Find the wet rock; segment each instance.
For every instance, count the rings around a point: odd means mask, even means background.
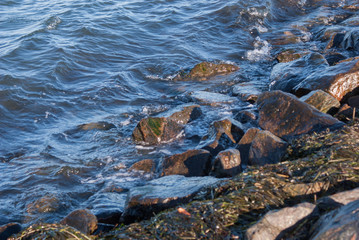
[[[145,159],[143,160],[142,160],[133,164],[129,169],[131,171],[135,170],[136,171],[142,171],[148,173],[153,173],[155,171],[156,167],[156,166],[155,162],[151,159]]]
[[[115,128],[117,127],[113,124],[101,121],[99,122],[91,123],[79,125],[77,128],[80,130],[86,131],[93,130],[109,130],[113,128]]]
[[[354,108],[359,109],[359,96],[354,96],[352,97],[351,97],[348,99],[348,103],[350,107]]]
[[[231,177],[236,175],[242,171],[241,166],[241,159],[240,152],[236,149],[228,149],[220,152],[216,157],[213,164],[212,174],[217,177]]]
[[[353,50],[358,51],[359,49],[359,29],[357,28],[346,33],[341,44],[342,47],[347,50]]]
[[[1,226],[0,227],[0,238],[1,240],[5,240],[9,238],[12,235],[16,234],[20,232],[22,228],[20,224],[16,223],[11,223]]]
[[[186,81],[190,80],[203,81],[219,75],[224,75],[229,74],[238,70],[240,68],[239,67],[233,64],[221,63],[218,64],[209,62],[203,62],[198,64],[188,73],[183,72],[177,75],[174,80],[179,80]]]
[[[208,134],[202,138],[199,144],[198,148],[206,149],[206,150],[210,151],[213,156],[215,156],[221,151],[228,148],[235,146],[242,137],[244,133],[242,124],[234,119],[226,119],[222,120],[213,122],[208,131]]]
[[[288,49],[290,50],[286,50],[277,55],[277,57],[276,58],[279,63],[285,63],[293,61],[298,59],[310,53],[308,52],[298,52],[292,49]]]
[[[259,94],[261,94],[261,91],[254,86],[253,84],[249,83],[239,83],[241,84],[237,84],[232,87],[232,91],[233,95],[238,96],[240,97],[242,101],[253,103],[257,100]]]
[[[63,219],[61,220],[60,224],[67,225],[73,227],[77,229],[83,233],[88,235],[94,232],[97,228],[97,224],[98,222],[96,216],[86,209],[79,209],[81,210],[76,210],[72,212]]]
[[[338,63],[346,59],[347,57],[341,54],[336,52],[331,52],[333,53],[327,53],[325,56],[325,58],[330,66],[336,65]]]
[[[158,144],[175,139],[180,133],[183,129],[183,125],[176,122],[170,119],[163,117],[149,117],[141,120],[138,124],[134,130],[132,135],[135,142],[139,143],[143,143],[151,145],[155,145]]]
[[[323,215],[313,227],[314,234],[312,235],[311,239],[315,240],[340,239],[358,239],[359,233],[359,199],[346,205],[327,214]]]
[[[261,128],[269,131],[281,138],[286,139],[310,132],[315,131],[319,131],[328,128],[342,127],[343,123],[332,117],[319,111],[308,104],[301,101],[291,94],[280,91],[272,91],[270,92],[266,92],[260,95],[257,102],[259,113],[259,124]]]
[[[345,34],[343,33],[337,32],[339,33],[334,33],[332,34],[326,47],[326,49],[337,48],[341,47],[342,43],[344,39]]]
[[[26,207],[26,211],[31,214],[41,213],[45,213],[56,212],[62,209],[65,209],[67,206],[59,197],[53,194],[48,194],[27,205]]]
[[[270,78],[271,83],[270,90],[281,90],[287,92],[293,92],[294,87],[303,81],[309,75],[318,71],[321,69],[325,69],[329,66],[325,58],[321,54],[315,53],[311,53],[296,60],[286,63],[279,63],[274,66],[271,73]]]
[[[340,102],[335,98],[329,94],[321,90],[315,90],[317,91],[313,91],[306,95],[300,98],[300,100],[307,103],[311,105],[320,111],[324,113],[328,113],[329,114],[335,112],[340,106]]]
[[[242,165],[248,165],[249,161],[249,152],[251,145],[252,142],[256,135],[260,130],[261,129],[255,128],[249,128],[239,142],[236,148],[240,151],[241,157]]]
[[[274,135],[268,131],[258,131],[250,145],[248,160],[249,158],[249,165],[261,165],[278,163],[284,155],[286,153],[286,149],[288,145],[286,142]]]
[[[296,35],[289,31],[286,31],[281,34],[275,35],[275,38],[273,38],[274,36],[268,41],[273,45],[284,45],[293,44],[301,42],[301,37]]]
[[[313,213],[315,209],[315,205],[310,203],[302,203],[292,207],[288,207],[278,210],[274,210],[269,212],[257,223],[248,229],[246,233],[247,240],[270,240],[281,239],[281,235],[286,231],[291,228],[295,227],[298,223],[309,216]]]
[[[351,107],[347,104],[343,104],[338,111],[334,116],[340,120],[341,121],[347,122],[353,119],[353,117],[359,117],[359,113],[356,109],[354,113],[354,108]]]
[[[116,225],[120,223],[120,220],[123,212],[119,210],[114,209],[111,211],[102,211],[97,213],[96,216],[98,223],[102,223],[107,224]]]
[[[319,69],[315,72],[308,76],[300,83],[294,87],[295,94],[298,96],[302,96],[310,91],[320,89],[330,94],[335,97],[339,101],[341,101],[345,95],[349,93],[358,88],[359,84],[359,58],[351,58],[338,63],[337,65],[322,69]]]
[[[228,96],[223,94],[215,93],[204,91],[195,91],[189,94],[195,100],[200,102],[204,104],[207,104],[213,106],[217,106],[224,103],[233,103],[237,101],[237,99],[233,97]]]
[[[156,213],[168,208],[174,207],[180,204],[188,203],[201,189],[212,185],[218,182],[218,179],[211,177],[187,177],[176,175],[172,175],[153,180],[149,182],[144,186],[132,188],[129,193],[123,218],[124,222],[128,223],[152,217]]]
[[[173,155],[164,159],[162,163],[162,171],[161,176],[176,175],[183,175],[188,177],[193,176],[205,176],[209,173],[211,166],[211,156],[210,152],[202,149],[196,150],[189,150],[183,153]]]
[[[166,113],[165,117],[168,117],[169,119],[174,121],[180,124],[186,124],[193,121],[194,120],[198,119],[202,114],[202,113],[201,109],[199,105],[183,105],[178,107],[177,107],[170,111]]]
[[[248,126],[248,128],[252,127],[256,127],[258,125],[257,120],[258,117],[256,112],[246,110],[242,110],[235,114],[236,115],[232,118],[238,121],[246,126]]]

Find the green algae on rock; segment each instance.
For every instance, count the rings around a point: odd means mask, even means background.
[[[174,79],[175,80],[180,80],[184,81],[193,80],[202,81],[207,80],[210,78],[220,75],[226,75],[236,71],[239,70],[239,67],[233,64],[223,63],[219,63],[203,62],[198,64],[188,73],[182,72],[177,75]]]

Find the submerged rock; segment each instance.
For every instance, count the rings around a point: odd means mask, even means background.
[[[172,175],[153,180],[149,182],[144,186],[132,188],[129,193],[123,218],[124,222],[128,223],[152,217],[156,213],[168,208],[174,207],[178,205],[190,202],[193,198],[202,188],[210,186],[218,182],[217,178],[209,177],[187,177],[176,175]]]
[[[176,121],[162,117],[149,117],[141,120],[138,124],[134,130],[132,135],[134,140],[138,143],[143,143],[147,144],[152,145],[160,144],[162,142],[169,141],[175,139],[180,133],[183,129],[183,125],[176,122]]]
[[[237,101],[237,98],[232,97],[222,94],[204,91],[195,91],[191,93],[190,94],[190,95],[193,99],[198,101],[202,103],[210,105],[215,106],[225,103],[233,103]]]
[[[281,236],[285,230],[287,230],[293,227],[305,218],[311,215],[314,211],[316,206],[313,204],[305,202],[292,207],[288,207],[278,210],[271,211],[265,214],[265,216],[257,223],[248,229],[246,233],[246,238],[249,240],[270,240],[281,239]]]
[[[313,227],[314,234],[312,235],[311,239],[316,240],[339,239],[358,239],[359,233],[359,199],[335,210],[323,215]]]
[[[142,160],[133,164],[129,169],[131,171],[133,170],[138,171],[142,171],[148,173],[153,173],[155,170],[156,166],[155,162],[151,159],[146,159]]]
[[[5,240],[9,238],[12,235],[16,234],[20,232],[22,228],[20,224],[16,223],[11,223],[1,226],[0,227],[0,238],[1,240]]]
[[[233,86],[232,89],[233,95],[239,96],[240,97],[242,101],[253,103],[257,100],[259,94],[260,96],[261,92],[261,91],[254,86],[253,84],[247,83],[241,83]]]
[[[274,135],[268,131],[258,131],[250,145],[248,160],[249,165],[261,165],[278,163],[284,155],[286,153],[286,149],[288,145],[286,142]]]
[[[209,62],[203,62],[198,64],[188,73],[184,73],[184,72],[177,75],[174,79],[175,80],[180,80],[185,81],[192,80],[203,81],[216,76],[229,74],[235,71],[239,70],[239,67],[233,64],[221,63],[218,64]]]
[[[101,121],[99,122],[90,123],[79,125],[77,128],[80,130],[87,131],[96,129],[97,130],[109,130],[116,127],[115,125],[107,122]]]
[[[308,52],[298,52],[292,49],[288,49],[290,50],[286,50],[278,54],[276,58],[277,59],[279,63],[285,63],[293,61],[302,57],[310,53]]]
[[[161,176],[176,175],[183,175],[188,177],[195,176],[205,176],[209,173],[211,166],[211,156],[210,152],[205,150],[200,149],[198,150],[189,150],[183,153],[173,155],[164,159],[162,163],[162,171]]]
[[[339,108],[340,106],[340,102],[335,98],[329,94],[321,90],[315,90],[317,91],[313,91],[306,95],[300,98],[300,100],[307,103],[311,105],[320,111],[324,113],[332,113],[333,111],[334,110]]]
[[[212,174],[217,177],[231,177],[236,175],[242,171],[241,164],[241,159],[240,152],[236,149],[228,149],[220,152],[215,159],[213,165]]]
[[[270,92],[266,92],[260,95],[257,102],[259,113],[259,124],[261,128],[271,132],[278,137],[286,139],[310,132],[322,130],[326,128],[343,126],[343,123],[332,117],[319,111],[308,104],[301,101],[291,94],[280,91],[272,91]]]
[[[85,234],[92,234],[97,228],[97,224],[98,222],[96,216],[92,214],[89,210],[85,209],[79,209],[81,210],[76,210],[72,212],[63,219],[62,219],[60,223],[64,225],[67,225],[75,228]]]
[[[225,120],[216,121],[212,123],[208,131],[208,134],[202,138],[199,144],[198,148],[206,149],[206,150],[210,151],[213,156],[217,155],[221,151],[228,148],[235,146],[242,137],[244,133],[242,124],[234,119],[223,119]]]

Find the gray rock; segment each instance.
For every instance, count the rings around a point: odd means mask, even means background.
[[[348,191],[340,192],[336,194],[322,198],[318,200],[317,204],[321,209],[325,209],[325,210],[337,208],[347,204],[351,202],[359,200],[359,188],[358,188]]]
[[[168,208],[174,207],[180,204],[188,203],[202,189],[210,186],[219,182],[218,179],[211,177],[186,177],[178,175],[171,175],[147,182],[145,186],[137,187],[131,189],[127,197],[126,208],[123,217],[123,222],[128,223],[138,220],[146,219],[151,217],[156,213]]]
[[[243,101],[254,103],[257,99],[259,94],[260,96],[261,92],[261,91],[254,86],[253,84],[249,83],[239,83],[241,84],[237,84],[232,87],[232,91],[233,95],[238,96],[240,97],[242,101]]]
[[[86,209],[79,209],[81,210],[76,210],[72,212],[63,219],[62,219],[60,223],[64,225],[67,225],[75,228],[85,234],[92,234],[97,228],[98,221],[97,220],[96,216]]]
[[[313,91],[306,95],[300,98],[300,100],[309,104],[313,106],[320,111],[324,113],[328,113],[332,111],[334,109],[336,109],[340,107],[340,102],[335,98],[329,94],[321,90],[315,90],[317,91]]]
[[[359,200],[357,200],[330,212],[322,216],[312,228],[313,233],[311,239],[316,240],[339,239],[359,239]]]
[[[241,172],[241,161],[240,152],[236,149],[226,149],[228,150],[221,151],[216,157],[213,164],[212,174],[217,177],[231,177],[236,175]]]
[[[302,203],[292,207],[287,207],[279,210],[273,211],[268,212],[260,221],[248,229],[246,233],[247,240],[271,240],[280,239],[280,235],[283,234],[283,231],[287,230],[294,226],[299,222],[309,216],[314,212],[315,208],[315,204],[306,203]]]
[[[249,165],[261,165],[278,163],[284,155],[286,153],[286,149],[288,145],[286,142],[274,135],[268,131],[259,131],[255,136],[251,144],[249,151]]]

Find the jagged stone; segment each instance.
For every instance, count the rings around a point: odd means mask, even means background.
[[[97,228],[97,224],[98,222],[96,216],[86,209],[79,209],[81,210],[76,210],[72,212],[63,219],[62,219],[60,223],[64,225],[67,225],[75,228],[85,234],[92,234]]]
[[[236,149],[229,149],[219,152],[214,161],[213,165],[212,174],[217,177],[231,177],[236,175],[241,172],[241,159],[240,152]]]
[[[291,94],[280,91],[272,91],[270,92],[266,92],[260,95],[257,102],[259,113],[259,124],[261,128],[269,131],[281,138],[286,139],[313,131],[319,131],[324,129],[334,127],[332,128],[338,127],[343,125],[343,123],[332,117],[319,111],[308,104],[301,101]]]
[[[277,59],[279,63],[285,63],[293,61],[302,57],[310,53],[308,52],[298,52],[292,49],[288,49],[290,50],[286,50],[278,54],[276,58]]]
[[[256,135],[260,130],[261,129],[255,128],[251,128],[249,129],[248,129],[239,142],[236,148],[240,151],[242,165],[248,165],[249,159],[249,152],[251,145],[252,142]]]
[[[256,88],[253,84],[249,83],[239,83],[241,84],[237,84],[232,87],[232,91],[233,95],[238,96],[240,97],[242,101],[253,103],[257,100],[259,94],[261,94],[261,91]]]
[[[207,176],[211,168],[211,156],[210,152],[202,149],[196,150],[189,150],[183,153],[173,155],[164,159],[162,163],[162,171],[161,176],[176,175],[183,175],[188,177],[193,176]]]
[[[148,173],[153,173],[155,170],[156,166],[155,162],[151,159],[146,159],[142,160],[133,164],[129,169],[131,171],[133,170],[138,171],[142,171]]]
[[[79,125],[78,128],[80,130],[86,131],[93,130],[109,130],[116,127],[115,125],[107,122],[101,121],[99,122],[90,123]]]
[[[307,103],[311,105],[320,111],[324,113],[329,113],[333,112],[333,109],[338,109],[340,106],[340,102],[335,98],[329,94],[321,90],[315,90],[317,91],[313,91],[306,95],[300,98],[300,100]]]

